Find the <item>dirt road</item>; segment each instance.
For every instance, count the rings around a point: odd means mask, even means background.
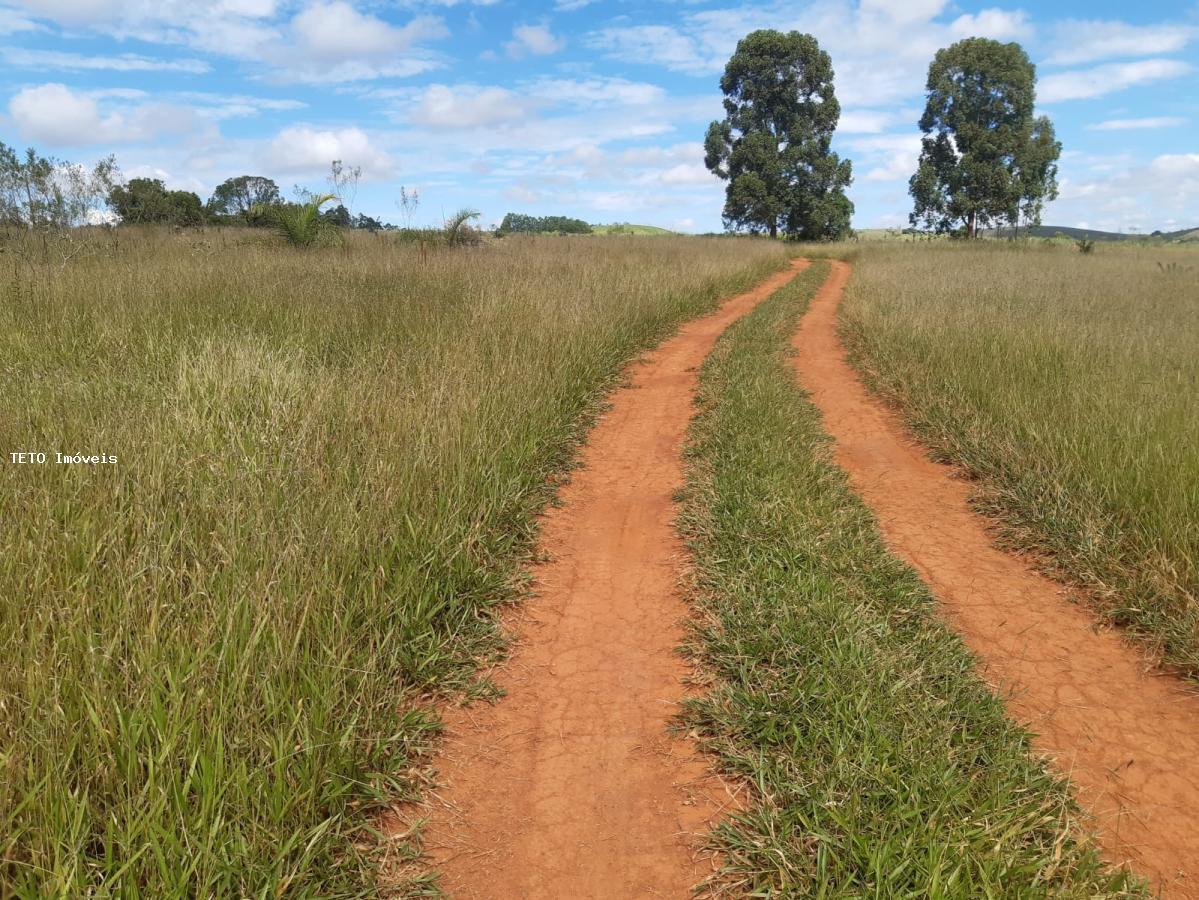
[[[629,370],[630,384],[611,395],[612,406],[590,434],[577,471],[543,521],[541,546],[550,561],[535,570],[537,596],[521,607],[513,656],[496,678],[508,694],[496,707],[476,707],[449,713],[445,750],[437,765],[444,785],[433,802],[425,843],[451,896],[470,898],[581,898],[687,897],[692,886],[711,873],[711,863],[698,853],[695,835],[734,800],[688,742],[670,737],[666,728],[685,692],[686,664],[676,653],[686,609],[677,588],[684,548],[673,527],[675,491],[684,483],[680,454],[701,364],[723,330],[800,271],[799,263],[690,324]]]
[[[889,411],[867,393],[846,359],[836,332],[836,309],[851,270],[838,261],[804,318],[794,341],[799,378],[823,414],[826,429],[835,437],[837,459],[875,513],[890,547],[915,567],[941,603],[946,616],[981,660],[984,675],[1006,698],[1010,712],[1037,734],[1036,744],[1076,786],[1080,801],[1095,817],[1106,857],[1146,875],[1170,898],[1199,898],[1199,695],[1174,677],[1155,674],[1140,654],[1114,634],[1097,629],[1093,615],[1063,597],[1061,588],[994,546],[983,522],[968,506],[969,487],[947,467],[930,461]]]

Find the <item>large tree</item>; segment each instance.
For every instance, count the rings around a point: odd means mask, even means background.
[[[909,182],[914,204],[911,223],[944,233],[963,230],[968,237],[976,236],[978,230],[1004,221],[1017,226],[1022,215],[1030,224],[1038,224],[1043,203],[1056,197],[1056,164],[1061,148],[1050,121],[1044,117],[1034,118],[1036,69],[1019,44],[969,37],[937,52],[928,70],[926,107],[919,124],[924,135],[918,170]]]
[[[216,187],[208,203],[209,212],[215,215],[242,218],[246,224],[266,224],[271,217],[262,215],[262,210],[277,206],[281,203],[281,196],[277,184],[271,179],[261,176],[244,175],[228,179]]]
[[[774,238],[781,230],[788,235],[811,240],[834,239],[848,233],[853,207],[844,190],[852,181],[851,164],[829,149],[841,113],[833,87],[834,73],[830,58],[813,36],[793,31],[786,34],[772,30],[758,30],[741,39],[721,78],[726,118],[710,124],[705,141],[705,164],[715,174],[728,182],[724,218],[726,227],[768,232]]]

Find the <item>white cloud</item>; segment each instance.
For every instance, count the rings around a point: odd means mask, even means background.
[[[59,82],[21,89],[10,101],[9,112],[18,130],[26,139],[52,146],[82,146],[140,142],[162,135],[182,136],[193,141],[212,140],[216,134],[214,126],[202,118],[193,107],[161,102],[142,102],[144,92],[121,90],[77,92]],[[100,109],[102,101],[118,101],[118,108],[107,111]]]
[[[1199,224],[1199,153],[1159,155],[1147,164],[1129,164],[1088,176],[1076,175],[1072,164],[1063,159],[1060,196],[1046,216],[1046,221],[1067,225],[1085,221],[1102,230],[1127,231],[1135,227],[1145,231],[1168,226],[1172,222],[1185,226]]]
[[[111,141],[119,135],[122,123],[118,117],[101,115],[98,103],[93,98],[73,92],[63,84],[51,83],[22,89],[10,100],[9,111],[20,134],[26,139],[51,145],[73,145]]]
[[[554,8],[556,12],[566,12],[575,11],[586,7],[592,4],[596,0],[556,0]]]
[[[607,52],[608,56],[627,61],[650,61],[670,69],[696,75],[712,73],[720,68],[719,55],[705,53],[696,39],[682,33],[672,26],[657,25],[611,27],[602,29],[591,36],[589,43],[593,48]]]
[[[865,109],[858,110],[843,110],[837,128],[838,134],[871,133],[880,133],[899,119],[904,118],[906,114]],[[918,114],[906,115],[913,123],[918,119]]]
[[[1027,36],[1033,31],[1024,11],[1007,11],[993,8],[983,10],[976,14],[966,14],[959,17],[950,24],[949,31],[955,38],[984,37],[999,40],[1010,40]]]
[[[311,174],[326,171],[333,160],[341,160],[348,166],[361,166],[364,179],[386,177],[393,169],[393,163],[389,155],[375,145],[364,131],[356,127],[333,130],[320,130],[305,126],[295,126],[284,129],[261,152],[261,162],[273,171],[294,174]]]
[[[129,72],[136,71],[162,71],[201,74],[208,73],[212,69],[206,62],[194,59],[179,59],[169,60],[152,58],[130,53],[113,56],[91,56],[67,52],[18,48],[9,47],[2,50],[5,62],[12,66],[45,69],[75,70],[79,71],[102,70]]]
[[[554,35],[548,26],[543,24],[539,25],[523,24],[513,28],[513,40],[504,44],[509,56],[519,59],[527,55],[550,55],[561,51],[565,46],[565,41]]]
[[[1134,25],[1119,21],[1092,21],[1066,20],[1056,24],[1053,29],[1055,48],[1044,62],[1057,65],[1073,65],[1116,57],[1150,56],[1178,52],[1199,35],[1199,28],[1178,24]]]
[[[924,21],[938,16],[946,7],[948,0],[909,0],[909,2],[898,3],[893,0],[862,0],[860,8],[863,13],[884,16],[897,24],[909,24]]]
[[[526,88],[530,95],[551,102],[582,106],[640,106],[667,100],[666,90],[656,85],[619,78],[593,78],[578,80],[555,78],[546,78],[529,83]]]
[[[39,30],[39,26],[27,17],[11,9],[0,9],[0,35],[8,35],[22,32]]]
[[[1199,190],[1199,153],[1182,154],[1163,155],[1154,159],[1150,165],[1149,170],[1153,175],[1169,179],[1190,179],[1190,190],[1195,191]]]
[[[1167,59],[1152,59],[1134,62],[1105,64],[1086,69],[1069,71],[1044,76],[1039,80],[1038,99],[1042,102],[1049,103],[1098,97],[1130,87],[1179,77],[1192,71],[1192,66],[1180,61]]]
[[[528,100],[505,88],[493,86],[483,87],[470,85],[450,86],[439,84],[431,84],[421,92],[415,105],[408,114],[408,120],[418,126],[438,130],[458,130],[489,126],[519,120],[526,116],[531,108]]]
[[[701,163],[681,163],[670,168],[661,173],[658,179],[663,185],[677,185],[714,184],[718,179]]]
[[[901,3],[894,0],[868,0],[857,5],[833,0],[803,4],[776,0],[684,14],[676,24],[618,24],[599,29],[588,37],[588,44],[608,57],[635,63],[652,63],[687,74],[708,77],[721,72],[741,36],[754,29],[796,30],[817,35],[823,48],[830,53],[835,66],[837,96],[845,107],[874,107],[918,94],[923,87],[929,63],[937,50],[968,34],[1003,39],[1033,34],[1026,14],[989,8],[972,15],[960,15],[950,22],[939,21],[951,6],[944,0],[920,0]]]
[[[334,0],[334,2],[312,4],[300,12],[290,23],[299,51],[321,62],[377,61],[390,59],[396,54],[404,52],[419,40],[443,37],[448,33],[441,19],[425,16],[417,17],[402,27],[396,27],[376,17],[359,12],[345,0]]]
[[[120,40],[132,39],[169,45],[180,45],[267,68],[275,81],[325,84],[386,77],[406,77],[436,68],[441,62],[418,44],[448,35],[441,18],[425,15],[417,16],[401,26],[361,11],[347,0],[308,0],[289,21],[281,18],[288,9],[274,0],[221,0],[215,3],[199,3],[192,0],[8,0],[19,5],[30,17],[46,19],[71,29],[85,29]]]
[[[1105,131],[1110,130],[1130,130],[1153,129],[1179,126],[1186,123],[1186,119],[1179,117],[1148,117],[1146,118],[1120,119],[1107,120],[1088,126],[1089,130]]]
[[[855,167],[856,177],[865,182],[878,182],[907,181],[915,172],[921,150],[921,135],[917,133],[892,133],[851,139],[845,142],[851,151]]]

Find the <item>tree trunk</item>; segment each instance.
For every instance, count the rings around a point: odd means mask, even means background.
[[[770,226],[770,236],[772,240],[777,239],[778,233],[778,227],[776,221],[771,221]]]
[[[970,211],[968,218],[968,238],[972,239],[976,237],[976,220],[975,211]]]

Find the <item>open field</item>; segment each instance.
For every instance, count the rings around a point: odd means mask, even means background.
[[[687,321],[784,268],[795,246],[766,240],[519,238],[451,250],[356,233],[337,247],[297,252],[249,231],[119,230],[67,265],[6,263],[0,309],[0,444],[51,458],[0,467],[0,895],[375,896],[383,884],[433,892],[441,863],[449,884],[532,885],[532,894],[574,893],[598,879],[679,893],[704,874],[688,855],[688,835],[714,824],[718,891],[799,896],[1140,896],[1091,790],[1086,712],[1057,715],[1005,693],[1002,660],[986,649],[1006,632],[954,619],[952,590],[899,561],[835,460],[820,416],[794,377],[788,341],[831,264],[820,260],[768,300],[760,289],[685,329],[621,377],[622,367]],[[968,469],[1006,535],[1185,665],[1195,660],[1196,426],[1187,401],[1196,372],[1194,271],[1128,247],[1088,256],[1043,245],[865,242],[803,246],[807,256],[855,259],[843,324],[858,363],[938,454]],[[1122,802],[1133,804],[1164,790],[1192,804],[1191,722],[1126,728],[1117,708],[1100,750],[1138,760]],[[690,673],[676,656],[680,554],[670,496],[682,479],[681,439],[699,383],[679,529],[691,549]],[[691,675],[700,683],[681,720],[731,778],[709,789],[684,741],[668,741],[665,726]],[[432,861],[386,810],[436,795],[459,820],[430,829]],[[521,613],[513,664],[480,676],[505,654],[496,607],[528,595],[531,583],[543,594]],[[1161,841],[1160,817],[1146,827],[1147,859],[1194,862],[1190,837]],[[1146,662],[1107,634],[1112,661],[1081,660],[1135,682]],[[510,690],[500,708],[453,711],[446,742],[437,703],[494,698]],[[1041,751],[1076,760],[1079,806]],[[537,547],[538,519],[578,457],[589,468],[562,490]],[[116,456],[118,463],[53,465],[54,453]],[[610,412],[590,434],[606,392],[624,382]],[[1081,687],[1064,671],[1042,693]],[[1134,872],[1170,876],[1134,855]],[[1089,639],[1091,613],[1072,607]],[[595,857],[593,842],[627,850]]]
[[[183,237],[122,231],[112,250],[64,269],[5,265],[0,310],[0,443],[7,449],[117,456],[116,466],[3,465],[0,477],[0,859],[0,894],[78,896],[370,896],[371,811],[414,793],[405,772],[439,727],[414,701],[427,693],[489,690],[472,679],[473,663],[498,649],[490,608],[518,595],[535,522],[585,423],[624,362],[688,319],[783,264],[783,247],[766,243],[700,240],[521,242],[428,256],[364,234],[341,249],[300,254],[233,230]]]
[[[1199,420],[1194,412],[1199,380],[1199,254],[1111,247],[1087,257],[1067,249],[941,244],[869,246],[859,256],[843,316],[847,339],[874,385],[898,403],[912,428],[942,459],[956,463],[979,479],[979,505],[1003,523],[1005,542],[1032,551],[1044,567],[1084,586],[1109,619],[1129,627],[1190,672],[1199,672]]]

